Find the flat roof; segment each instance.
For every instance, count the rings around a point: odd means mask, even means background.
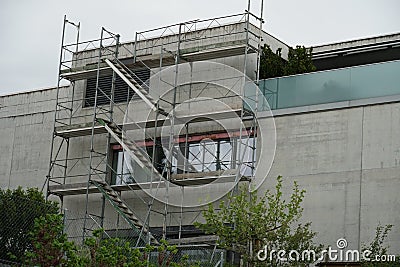
[[[318,56],[323,54],[332,53],[337,52],[335,53],[340,53],[359,50],[363,50],[374,48],[391,47],[396,46],[400,46],[400,33],[394,33],[364,38],[326,44],[324,45],[312,46],[313,50],[313,56]]]

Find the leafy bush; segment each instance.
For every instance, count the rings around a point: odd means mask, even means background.
[[[58,205],[54,202],[46,202],[44,195],[36,188],[29,188],[25,190],[20,187],[14,190],[0,190],[0,258],[2,260],[12,261],[20,263],[24,252],[32,250],[32,246],[29,240],[29,233],[34,229],[34,220],[39,217],[48,214],[54,214],[58,212]]]
[[[283,59],[281,55],[282,49],[278,48],[275,53],[271,49],[268,45],[264,45],[261,52],[260,69],[260,79],[265,79],[284,76],[305,73],[317,70],[312,61],[312,48],[307,48],[303,46],[297,46],[294,48],[289,47],[288,57],[287,61]]]
[[[274,250],[276,251],[283,250],[288,251],[293,250],[302,251],[307,249],[316,251],[316,253],[322,250],[322,245],[316,246],[312,240],[317,234],[310,229],[311,223],[301,224],[296,224],[301,217],[303,209],[300,205],[304,198],[305,191],[299,189],[298,183],[294,182],[293,189],[288,201],[283,198],[282,185],[282,177],[278,176],[275,188],[276,192],[267,191],[262,197],[257,196],[257,191],[248,192],[247,187],[242,187],[237,195],[228,196],[227,202],[221,202],[217,210],[211,203],[203,213],[206,223],[196,223],[197,227],[203,230],[208,234],[216,234],[219,238],[219,246],[228,250],[238,253],[244,261],[250,264],[262,263],[256,259],[257,252],[265,247],[270,251]],[[266,263],[270,266],[277,266],[288,263],[282,263],[277,259],[270,260],[268,256]],[[301,262],[294,262],[295,266],[299,266]]]
[[[135,248],[133,244],[123,239],[115,238],[104,238],[104,233],[103,229],[93,231],[93,236],[85,239],[83,246],[78,246],[68,240],[66,234],[63,234],[63,224],[62,215],[58,214],[48,214],[48,215],[35,219],[34,229],[29,234],[33,249],[32,251],[27,251],[24,256],[24,263],[30,266],[32,265],[45,267],[50,266],[66,266],[121,267],[141,267],[150,266],[181,267],[198,266],[193,264],[188,264],[188,257],[183,256],[177,259],[174,258],[178,251],[176,246],[169,246],[165,240],[160,240],[160,245],[156,248],[152,246],[148,245],[143,249]],[[156,251],[158,252],[158,256],[157,263],[151,263],[148,261],[150,254]]]

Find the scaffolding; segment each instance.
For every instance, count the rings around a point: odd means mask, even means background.
[[[118,225],[130,227],[136,246],[142,246],[149,243],[156,244],[161,238],[168,239],[171,244],[215,244],[216,236],[188,237],[183,235],[185,226],[182,222],[185,213],[190,213],[196,220],[202,210],[184,208],[183,198],[188,187],[212,183],[235,183],[235,189],[240,181],[251,181],[254,171],[256,159],[257,116],[258,108],[258,90],[248,94],[245,89],[246,77],[251,75],[258,85],[260,52],[262,40],[262,11],[259,18],[247,10],[243,13],[211,19],[190,21],[136,33],[134,43],[120,43],[120,36],[102,28],[100,39],[84,42],[79,41],[80,25],[64,18],[55,115],[49,170],[46,181],[47,197],[58,196],[63,206],[67,196],[80,195],[85,209],[82,233],[82,240],[96,228],[108,228],[104,224],[107,204],[115,210]],[[189,64],[237,56],[243,60],[243,74],[235,78],[242,88],[236,94],[228,90],[217,95],[218,101],[241,102],[235,108],[204,112],[182,112],[179,106],[197,105],[189,100],[196,97],[200,98],[210,90],[207,86],[197,82],[180,84],[180,74],[182,64]],[[214,152],[210,150],[207,142],[199,143],[193,148],[194,140],[204,138],[193,135],[200,126],[215,120],[227,120],[235,117],[240,118],[240,126],[228,132],[209,133],[219,138],[236,137],[235,142],[227,153],[232,158],[227,164],[220,155],[223,144],[219,144]],[[144,80],[137,74],[137,70],[145,70],[156,77],[160,88],[171,88],[168,94],[161,94],[157,97],[151,95],[149,81]],[[142,104],[150,111],[147,119],[139,120],[128,115],[130,99]],[[145,211],[145,216],[140,216],[123,196],[123,191],[132,193]],[[181,191],[180,207],[171,209],[171,193],[174,188]],[[124,82],[126,101],[116,101],[118,79]],[[164,192],[162,198],[163,205],[154,206],[159,199],[153,195],[143,195],[140,191],[147,190],[159,192],[160,188]],[[87,86],[89,78],[95,81],[94,96],[75,88]],[[114,148],[122,150],[122,171],[113,162]],[[64,44],[67,27],[72,27],[76,34],[73,44]],[[256,59],[255,73],[248,73],[248,59],[250,54],[254,54]],[[201,159],[190,148],[210,152],[211,159],[205,164],[205,153]],[[152,215],[162,219],[162,228],[152,226]],[[159,74],[169,68],[172,77],[166,78]],[[63,79],[72,83],[68,89],[61,86]],[[123,162],[130,162],[134,169],[126,170]],[[111,82],[104,86],[103,77],[111,77]],[[171,216],[177,216],[179,222],[171,224]],[[131,133],[144,132],[140,139]],[[75,145],[85,152],[70,150]],[[163,162],[156,151],[163,151]],[[209,34],[212,29],[218,29],[217,34]],[[163,138],[162,132],[168,130],[167,138]],[[95,198],[99,205],[91,205]],[[175,235],[169,235],[167,231],[174,231]],[[252,158],[244,162],[244,156]],[[213,169],[207,166],[212,161]],[[253,21],[260,24],[255,27]]]

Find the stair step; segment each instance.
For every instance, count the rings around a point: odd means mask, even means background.
[[[141,161],[146,165],[153,166],[151,162],[146,158],[145,158]]]
[[[155,100],[149,95],[149,94],[147,90],[146,90],[141,86],[139,84],[136,80],[129,75],[129,77],[127,74],[127,77],[131,83],[135,85],[139,91],[142,91],[140,92],[148,97],[151,97],[151,99]]]
[[[125,139],[123,141],[127,146],[131,146],[134,144],[130,141]]]
[[[134,84],[140,92],[148,98],[150,97],[149,92],[148,94],[147,90],[143,89],[136,81]],[[132,78],[131,80],[132,84],[134,80]]]
[[[135,217],[133,216],[135,215],[131,215],[130,217],[129,215],[129,219],[135,222],[139,222],[139,220]]]
[[[108,195],[112,197],[117,197],[118,199],[118,193],[117,195],[114,191],[113,193],[113,190],[105,190]]]
[[[146,90],[142,89],[139,89],[140,92],[148,98],[151,99],[153,99]]]
[[[122,130],[121,130],[117,128],[112,128],[113,131],[117,134],[122,134]]]
[[[124,214],[125,214],[129,217],[128,218],[132,215],[134,214],[129,210],[125,210],[124,212],[123,210]]]
[[[110,128],[116,128],[119,126],[114,122],[109,122],[108,125]]]
[[[134,214],[131,210],[127,209],[125,209],[124,212],[128,217],[135,215]]]
[[[150,169],[153,167],[151,164],[143,164]]]
[[[140,231],[142,227],[142,225],[139,225],[133,224],[138,228],[139,228]],[[144,228],[143,233],[147,233],[147,229],[146,231]]]
[[[118,194],[111,189],[112,190],[106,190],[106,192],[110,197],[117,198],[119,197]]]
[[[153,166],[151,162],[148,160],[146,159],[148,158],[145,158],[142,160],[143,164],[150,166]]]
[[[103,186],[103,189],[107,191],[108,192],[113,192],[114,191],[110,186],[106,185],[107,186]]]
[[[146,157],[139,153],[135,153],[136,156],[140,159],[141,159],[145,160],[146,158]]]
[[[125,204],[121,202],[121,204],[120,202],[117,206],[124,209],[128,209],[128,208]]]
[[[128,207],[120,205],[116,205],[121,209],[122,209],[125,214],[127,214],[132,215],[133,213]]]
[[[146,160],[142,157],[143,158],[138,157],[140,161],[144,164],[146,164]]]
[[[93,180],[94,183],[98,185],[99,189],[101,187],[104,191],[109,197],[115,204],[113,204],[121,209],[120,212],[124,213],[128,222],[133,227],[140,231],[143,229],[143,234],[148,234],[149,231],[145,228],[144,229],[143,225],[125,203],[120,199],[118,194],[106,183],[108,182],[97,180]],[[151,241],[154,243],[158,243],[156,239],[155,238],[151,236]]]
[[[109,196],[113,199],[112,200],[118,203],[122,203],[123,202],[120,198],[112,196],[112,195]]]
[[[119,198],[118,194],[114,192],[110,191],[106,193],[108,194],[108,195],[113,198]]]
[[[133,215],[133,212],[129,210],[130,209],[126,207],[122,207],[118,205],[117,206],[126,214]]]

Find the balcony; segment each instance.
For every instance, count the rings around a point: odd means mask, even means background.
[[[346,101],[351,101],[363,99],[400,95],[400,60],[368,65],[310,73],[269,79],[260,81],[259,87],[267,100],[271,109],[280,109],[323,104]]]

